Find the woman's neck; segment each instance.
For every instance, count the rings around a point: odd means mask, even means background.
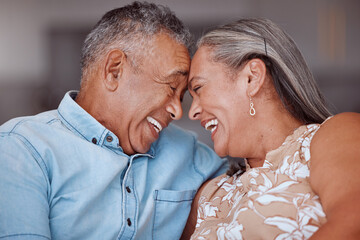
[[[259,116],[258,122],[258,133],[254,142],[254,146],[252,150],[252,156],[247,157],[248,164],[252,167],[262,167],[267,153],[271,151],[280,147],[285,140],[287,136],[291,135],[295,130],[303,124],[302,122],[294,118],[290,113],[283,109],[276,111],[268,111],[268,114],[261,115],[264,117]]]

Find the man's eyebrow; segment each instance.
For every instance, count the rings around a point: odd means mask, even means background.
[[[188,71],[178,70],[176,70],[172,72],[165,77],[164,78],[165,82],[170,81],[168,82],[172,82],[174,77],[178,76],[182,76],[187,77],[189,73]]]
[[[188,76],[189,72],[187,71],[180,70],[176,70],[172,72],[169,76],[177,75]]]

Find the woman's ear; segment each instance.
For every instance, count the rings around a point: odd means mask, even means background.
[[[118,79],[119,80],[123,72],[123,70],[124,64],[126,60],[126,56],[124,52],[118,49],[114,49],[107,54],[105,61],[104,72],[103,70],[104,76],[103,75],[104,83],[107,89],[111,91],[115,91],[117,88],[119,83]]]
[[[245,68],[247,71],[248,78],[247,87],[247,93],[249,97],[252,97],[256,95],[264,85],[266,78],[266,68],[265,63],[261,60],[257,58],[251,60],[246,64]]]

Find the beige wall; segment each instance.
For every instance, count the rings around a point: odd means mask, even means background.
[[[106,0],[64,0],[60,1],[52,0],[0,0],[0,124],[13,117],[37,113],[51,107],[56,106],[58,100],[64,93],[65,89],[78,87],[79,70],[78,58],[82,39],[85,34],[105,12],[113,8],[118,7],[132,1]],[[325,95],[335,107],[335,112],[346,111],[360,111],[360,98],[358,93],[360,89],[360,20],[360,1],[352,0],[323,0],[319,1],[307,0],[229,0],[225,1],[213,0],[166,0],[153,2],[168,5],[194,32],[201,32],[210,26],[228,22],[243,17],[265,17],[271,19],[283,27],[295,40],[303,53],[315,75],[319,84]],[[199,129],[199,125],[190,123],[185,117],[178,124],[195,130]],[[186,109],[190,104],[190,99],[186,98],[184,105]],[[205,133],[201,138],[208,142],[208,137]]]

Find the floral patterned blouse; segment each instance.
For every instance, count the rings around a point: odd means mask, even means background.
[[[199,199],[199,206],[197,214],[197,222],[195,232],[190,239],[308,239],[326,220],[319,198],[312,190],[309,182],[310,152],[310,141],[320,126],[319,124],[311,124],[302,126],[295,130],[293,134],[287,137],[284,143],[278,148],[267,153],[263,166],[256,168],[251,168],[248,164],[245,172],[240,176],[236,174],[232,176],[221,175],[208,183]]]

